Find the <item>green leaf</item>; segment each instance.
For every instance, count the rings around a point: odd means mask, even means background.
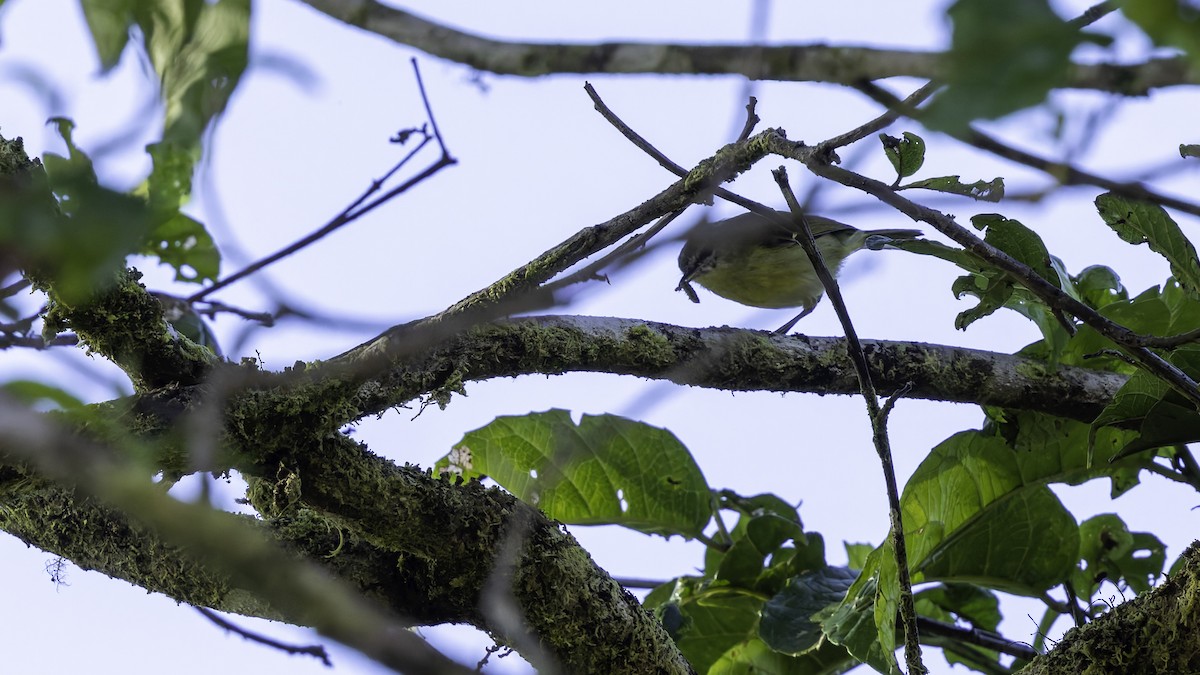
[[[767,557],[777,552],[784,543],[794,540],[805,542],[805,535],[799,524],[791,520],[772,513],[765,513],[744,520],[745,524],[744,534],[735,530],[733,544],[721,559],[716,578],[744,588],[753,588],[756,581],[762,573]]]
[[[965,131],[971,121],[977,119],[993,119],[1042,102],[1050,90],[1062,84],[1070,67],[1070,55],[1076,46],[1087,40],[1097,41],[1101,38],[1086,36],[1056,15],[1046,0],[1014,0],[1006,3],[989,0],[958,0],[947,10],[953,25],[951,47],[945,59],[947,90],[932,101],[922,121],[932,128],[956,133]]]
[[[857,663],[844,648],[827,641],[822,642],[816,649],[799,656],[789,656],[775,651],[758,639],[751,639],[732,647],[708,668],[707,675],[835,675],[845,672]]]
[[[766,644],[776,651],[791,655],[798,655],[808,651],[818,644],[823,635],[820,623],[814,620],[813,616],[827,607],[841,602],[858,574],[849,568],[830,566],[795,577],[783,590],[767,601],[762,610],[759,635]]]
[[[879,137],[884,148],[885,155],[896,171],[899,179],[908,177],[916,173],[923,165],[925,153],[925,143],[921,136],[905,131],[902,139],[880,133]]]
[[[1146,450],[1200,440],[1200,415],[1193,406],[1158,377],[1138,369],[1115,394],[1113,400],[1092,423],[1093,434],[1107,427],[1118,427],[1137,430],[1137,436],[1126,443],[1119,451],[1108,454],[1097,452],[1100,462],[1116,460]],[[1193,378],[1200,376],[1200,345],[1185,345],[1175,349],[1168,357],[1168,361]]]
[[[101,72],[106,73],[116,66],[129,39],[129,32],[133,22],[133,10],[140,0],[81,0],[82,10],[101,63]]]
[[[157,225],[149,234],[148,239],[139,252],[145,255],[157,257],[161,262],[174,268],[176,272],[175,281],[201,283],[206,280],[216,280],[219,275],[221,258],[214,242],[203,225],[185,214],[178,213]]]
[[[890,544],[886,543],[869,555],[862,572],[850,587],[841,603],[821,611],[814,617],[821,621],[822,629],[831,641],[845,647],[853,657],[875,668],[878,672],[899,675],[900,671],[894,657],[895,632],[886,638],[888,647],[881,643],[881,635],[877,620],[876,605],[879,599],[881,568],[886,565],[886,558],[892,557],[891,568],[894,574],[894,556]]]
[[[467,433],[448,455],[437,462],[434,471],[455,471],[468,478],[487,476],[524,501],[537,506],[551,517],[569,524],[617,524],[651,534],[692,538],[700,534],[710,518],[710,491],[700,470],[685,447],[668,431],[613,415],[585,415],[577,427],[564,409],[522,416],[500,417],[483,428]]]
[[[965,583],[946,583],[924,589],[914,595],[914,601],[917,607],[918,614],[937,618],[950,623],[961,620],[970,624],[972,628],[995,631],[998,627],[1002,617],[999,607],[999,600],[995,593],[979,586]]]
[[[1135,23],[1159,46],[1178,48],[1187,54],[1194,68],[1200,68],[1200,12],[1197,12],[1195,4],[1176,0],[1121,0],[1118,4],[1126,18]]]
[[[1182,158],[1195,157],[1200,157],[1200,144],[1180,144],[1179,151]]]
[[[1114,488],[1127,489],[1142,465],[1137,461],[1088,466],[1089,427],[1081,423],[1034,413],[1011,412],[1007,422],[984,431],[961,432],[938,445],[913,473],[901,499],[910,564],[915,582],[935,580],[976,583],[1033,597],[1066,579],[1079,557],[1078,531],[1073,519],[1046,485],[1051,482],[1076,484],[1105,475],[1113,480]],[[1095,441],[1105,459],[1133,437],[1132,433],[1106,429]],[[1053,548],[1044,545],[1049,539],[1057,543]]]
[[[1093,308],[1100,309],[1112,303],[1127,300],[1128,295],[1116,272],[1107,266],[1095,265],[1084,269],[1072,280],[1081,300]]]
[[[756,637],[755,633],[763,600],[755,595],[747,592],[717,588],[701,590],[693,594],[685,594],[677,606],[682,618],[681,626],[672,636],[680,650],[698,673],[704,673],[731,648]]]
[[[64,118],[51,119],[68,147],[68,157],[46,152],[43,158],[49,188],[57,199],[59,213],[45,208],[35,193],[31,201],[14,200],[0,219],[0,236],[30,264],[53,278],[59,299],[70,304],[79,302],[105,287],[115,279],[114,273],[123,267],[127,256],[139,248],[151,227],[152,217],[142,200],[103,187],[98,183],[90,158],[72,141],[73,122]]]
[[[1105,222],[1125,241],[1132,244],[1148,244],[1151,249],[1168,260],[1174,277],[1192,297],[1200,297],[1200,261],[1192,244],[1163,208],[1154,204],[1127,199],[1111,193],[1105,193],[1096,198],[1095,202],[1099,213]]]
[[[79,410],[84,408],[84,403],[79,399],[64,390],[45,383],[31,380],[15,380],[3,384],[0,389],[10,396],[23,403],[44,409],[44,405],[48,403],[51,407],[63,410]]]
[[[990,181],[984,181],[980,180],[970,184],[962,183],[959,175],[955,175],[919,180],[902,186],[898,189],[920,188],[970,197],[978,201],[995,202],[1001,201],[1004,196],[1004,183],[1002,178],[997,177]]]
[[[862,543],[853,543],[845,542],[844,546],[848,556],[848,566],[852,569],[860,571],[864,568],[867,558],[871,551],[875,549],[873,545]]]
[[[1086,566],[1077,571],[1073,587],[1080,596],[1089,598],[1094,596],[1103,580],[1118,584],[1123,582],[1139,594],[1150,591],[1156,579],[1162,575],[1166,557],[1166,546],[1151,533],[1132,533],[1117,514],[1099,514],[1081,524],[1081,558]]]

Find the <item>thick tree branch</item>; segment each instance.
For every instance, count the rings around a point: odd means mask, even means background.
[[[1035,675],[1093,672],[1117,673],[1195,673],[1200,669],[1200,646],[1194,628],[1200,621],[1200,544],[1194,542],[1183,554],[1184,566],[1154,589],[1113,607],[1110,611],[1086,625],[1070,630],[1051,651],[1034,659],[1021,673]]]
[[[539,43],[497,40],[457,30],[373,0],[301,0],[306,4],[340,21],[435,56],[497,74],[531,77],[557,73],[739,75],[758,80],[830,82],[851,85],[859,81],[904,76],[941,80],[945,69],[941,52],[877,49],[853,46],[805,45],[699,45],[656,43]],[[1097,64],[1074,64],[1064,84],[1066,88],[1092,89],[1128,95],[1146,95],[1152,88],[1194,84],[1200,80],[1181,57],[1153,59],[1134,65]]]
[[[423,395],[442,403],[469,381],[536,373],[603,372],[664,380],[680,384],[738,391],[813,392],[823,394],[855,394],[860,389],[842,339],[804,336],[776,336],[764,332],[724,327],[700,329],[629,319],[574,316],[542,316],[487,324],[440,342],[434,347],[391,360],[379,352],[370,369],[353,360],[328,362],[310,373],[314,381],[331,381],[341,369],[359,393],[354,402],[361,416],[374,415]],[[1034,410],[1085,421],[1093,419],[1127,378],[1121,374],[1071,367],[1049,368],[1044,362],[998,353],[911,342],[863,340],[864,349],[879,391],[890,394],[911,381],[913,387],[908,397]]]

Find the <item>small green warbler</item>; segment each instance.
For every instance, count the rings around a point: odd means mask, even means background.
[[[800,229],[791,213],[776,212],[778,219],[771,219],[748,211],[728,219],[699,225],[690,232],[678,259],[682,277],[676,290],[683,290],[694,303],[700,301],[690,283],[694,282],[719,296],[745,305],[764,308],[803,307],[800,314],[778,329],[775,333],[785,333],[815,308],[824,293],[824,289],[807,255],[799,243]],[[826,266],[835,277],[843,261],[851,254],[863,248],[878,250],[896,241],[918,238],[922,232],[906,229],[887,229],[864,231],[843,223],[819,216],[805,217]]]

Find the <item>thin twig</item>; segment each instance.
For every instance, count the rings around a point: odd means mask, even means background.
[[[28,279],[22,278],[17,281],[0,289],[0,298],[5,298],[10,297],[31,286],[31,283]]]
[[[1083,170],[1070,164],[1047,159],[1008,145],[970,126],[966,132],[950,134],[962,142],[1007,160],[1033,168],[1049,175],[1063,185],[1090,185],[1108,190],[1133,199],[1149,201],[1200,217],[1200,205],[1153,191],[1141,184],[1116,181]],[[889,91],[872,82],[860,82],[854,87],[890,110],[920,122],[923,116],[921,111],[901,100]]]
[[[422,141],[408,153],[381,178],[373,181],[366,191],[324,225],[305,237],[249,265],[235,273],[188,297],[187,302],[194,303],[216,291],[249,276],[270,265],[309,246],[368,213],[430,177],[445,167],[456,164],[457,160],[450,155],[441,136],[431,110],[415,59],[412,60],[418,86],[432,129],[432,135],[426,135]],[[437,141],[442,153],[438,161],[404,183],[372,201],[360,207],[369,197],[380,190],[386,181],[420,152],[431,141]]]
[[[983,241],[947,215],[911,201],[884,183],[821,161],[816,154],[804,153],[793,157],[804,163],[815,174],[870,194],[916,221],[926,222],[989,264],[1009,273],[1031,292],[1053,309],[1074,315],[1129,352],[1142,366],[1162,379],[1193,403],[1200,407],[1200,388],[1190,376],[1145,346],[1146,337],[1108,319],[1091,307],[1072,297],[1040,276],[1026,265]],[[782,145],[773,151],[784,156],[793,156],[789,149]]]
[[[861,126],[822,142],[817,147],[823,150],[829,151],[852,144],[891,125],[903,115],[900,111],[889,107],[885,113]],[[913,109],[936,91],[941,85],[935,82],[929,82],[910,94],[903,102],[908,107]]]
[[[1111,2],[1105,1],[1097,4],[1084,11],[1081,15],[1066,22],[1070,25],[1077,28],[1083,28],[1095,22],[1110,13],[1116,10],[1115,4]]]
[[[846,335],[848,354],[855,368],[863,397],[866,403],[873,432],[873,441],[882,465],[886,487],[891,525],[891,537],[898,571],[899,593],[899,611],[904,634],[905,659],[910,675],[927,673],[922,657],[902,520],[899,491],[886,426],[886,414],[880,406],[866,357],[833,274],[826,267],[798,201],[789,184],[785,167],[771,171],[799,226],[800,234],[798,240],[808,256],[842,325]]]
[[[919,617],[918,622],[922,632],[959,641],[1025,659],[1031,659],[1039,655],[1032,647],[1024,643],[1012,641],[994,632],[975,628],[965,628],[932,619],[925,617]]]
[[[323,645],[296,646],[287,644],[242,628],[225,619],[215,612],[205,607],[194,607],[200,614],[219,627],[242,637],[247,640],[280,650],[290,655],[302,654],[311,656],[318,659],[327,667],[332,667],[333,665]]]
[[[656,160],[663,167],[680,178],[685,178],[689,175],[688,171],[671,160],[631,128],[612,111],[603,101],[590,83],[585,83],[585,90],[594,103],[596,110],[633,144]],[[754,203],[741,196],[719,187],[714,186],[711,190],[712,194],[749,210],[757,212]],[[747,126],[751,126],[750,119],[756,116],[752,107],[748,104],[747,109],[748,113]],[[774,212],[768,208],[768,214]],[[745,138],[738,141],[744,142]]]

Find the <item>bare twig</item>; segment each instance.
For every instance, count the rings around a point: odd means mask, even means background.
[[[917,675],[929,672],[923,663],[904,534],[899,493],[886,426],[887,413],[894,403],[894,396],[885,409],[881,409],[867,360],[834,276],[825,265],[805,216],[789,184],[785,168],[781,167],[772,172],[799,226],[800,235],[797,239],[809,258],[841,323],[846,336],[848,353],[857,374],[862,395],[866,403],[876,450],[882,465],[886,487],[891,525],[891,536],[898,572],[899,592],[899,612],[904,633],[905,657],[909,675]]]
[[[951,639],[960,642],[977,646],[1024,659],[1031,659],[1039,655],[1032,647],[1024,643],[1009,640],[996,633],[976,628],[965,628],[935,620],[927,617],[919,617],[918,622],[922,633]]]
[[[198,612],[217,626],[229,632],[239,635],[245,639],[282,651],[290,655],[308,655],[320,660],[326,667],[332,667],[333,665],[323,645],[316,645],[300,646],[287,644],[245,629],[227,620],[214,611],[204,607],[194,607]]]
[[[432,135],[427,134],[421,142],[407,154],[381,178],[374,180],[365,192],[324,225],[305,237],[253,263],[187,298],[187,302],[196,302],[216,291],[249,276],[271,264],[309,246],[363,216],[429,178],[444,168],[456,164],[457,160],[450,155],[438,130],[420,75],[416,60],[412,59],[418,86],[432,129]],[[442,153],[438,160],[415,176],[370,202],[364,203],[372,195],[379,191],[385,182],[424,148],[430,141],[437,141]]]

